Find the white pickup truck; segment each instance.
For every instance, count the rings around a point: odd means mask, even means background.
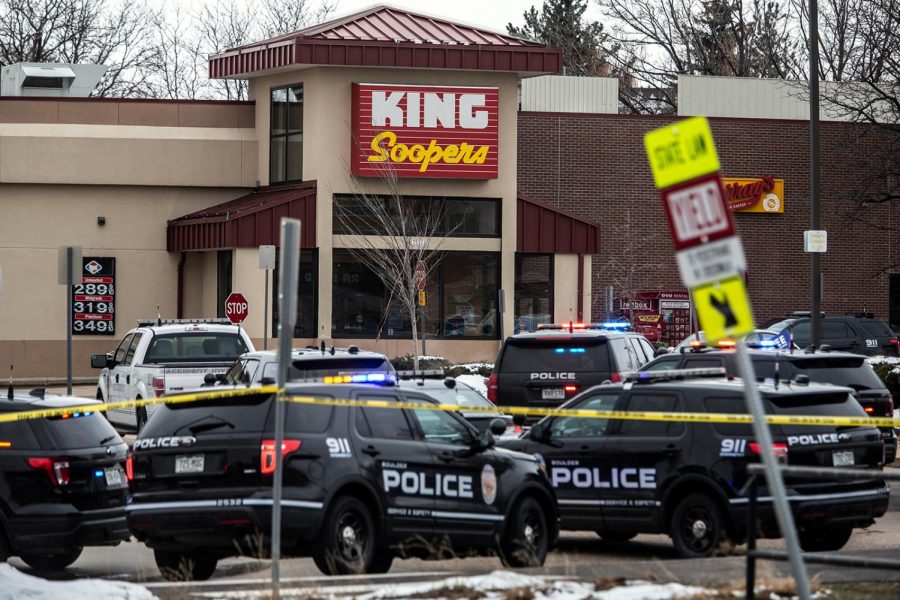
[[[183,319],[171,320],[157,319],[148,321],[139,321],[138,327],[128,332],[115,351],[105,354],[91,355],[91,367],[102,369],[99,377],[96,398],[108,403],[132,399],[146,399],[200,387],[207,373],[225,373],[240,355],[255,349],[245,331],[223,319]],[[156,406],[109,410],[108,418],[114,425],[140,431]]]

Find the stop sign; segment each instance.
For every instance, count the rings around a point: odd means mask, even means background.
[[[236,292],[232,292],[227,298],[225,302],[225,313],[230,322],[234,324],[240,324],[246,319],[249,313],[249,304],[243,294]]]

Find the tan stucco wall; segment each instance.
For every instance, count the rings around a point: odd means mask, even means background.
[[[243,248],[234,250],[233,267],[233,291],[242,293],[249,302],[249,315],[243,326],[251,337],[262,339],[265,307],[265,271],[259,268],[259,252],[257,248]],[[271,321],[271,308],[272,298],[271,293],[268,298],[270,307],[268,313],[269,320]],[[269,285],[272,286],[272,277],[270,272]]]
[[[573,254],[555,254],[554,259],[554,318],[556,322],[578,321],[577,307],[578,293],[577,285],[578,279],[578,256]]]
[[[269,92],[271,88],[302,82],[304,86],[304,122],[303,179],[318,181],[317,212],[317,237],[319,249],[318,295],[318,320],[323,337],[331,337],[331,314],[333,249],[340,242],[332,239],[332,195],[336,193],[354,193],[364,189],[369,193],[389,193],[387,186],[377,178],[364,178],[355,182],[350,172],[351,126],[351,85],[355,82],[499,87],[499,155],[498,178],[492,180],[402,179],[401,194],[441,195],[501,198],[501,286],[511,295],[514,288],[514,255],[516,244],[516,209],[517,75],[513,73],[435,71],[401,69],[310,68],[251,80],[251,97],[257,99],[256,123],[261,141],[267,135],[269,124]],[[258,170],[263,184],[268,182],[269,149],[267,143],[260,143]],[[504,327],[507,332],[512,330],[512,314],[507,314]]]
[[[5,290],[0,299],[0,365],[15,362],[16,377],[57,376],[65,373],[64,340],[66,336],[66,290],[57,281],[57,247],[65,245],[81,245],[84,255],[116,256],[116,336],[74,336],[74,361],[76,374],[89,375],[88,356],[91,352],[111,350],[138,319],[157,316],[157,303],[163,316],[175,317],[177,309],[177,267],[179,255],[166,252],[166,221],[201,208],[220,203],[244,193],[241,189],[178,188],[123,186],[81,186],[0,184],[0,256]],[[106,226],[97,225],[97,216],[106,216]]]
[[[592,286],[592,255],[585,255],[583,259],[584,263],[582,286],[582,292],[583,322],[594,322],[591,308],[592,304],[591,300]]]

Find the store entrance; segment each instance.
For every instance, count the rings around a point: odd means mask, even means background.
[[[900,274],[891,274],[889,282],[889,321],[891,329],[896,333],[900,330]]]

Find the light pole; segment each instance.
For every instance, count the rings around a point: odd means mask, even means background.
[[[818,68],[819,54],[817,7],[817,0],[809,0],[809,28],[810,62],[809,90],[810,102],[810,180],[811,230],[816,231],[820,230],[820,164],[819,141],[819,72]],[[813,347],[819,347],[821,340],[821,268],[819,252],[811,252],[811,338]]]

